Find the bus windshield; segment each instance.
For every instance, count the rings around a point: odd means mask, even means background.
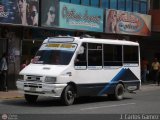
[[[37,64],[43,64],[58,65],[68,65],[73,55],[75,50],[76,50],[77,45],[76,44],[60,43],[53,43],[55,44],[51,43],[53,44],[43,44],[32,61],[32,63]]]

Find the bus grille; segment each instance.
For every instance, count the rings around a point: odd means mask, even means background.
[[[42,76],[37,76],[27,75],[27,79],[25,80],[29,81],[33,81],[42,82]]]

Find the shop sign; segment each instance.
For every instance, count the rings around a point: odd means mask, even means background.
[[[151,32],[151,17],[150,15],[146,15],[137,13],[123,11],[117,10],[110,9],[106,10],[105,32],[108,33],[126,34],[132,35],[149,36]]]
[[[58,17],[59,19],[58,15],[59,1],[60,0],[42,0],[41,3],[41,26],[49,27],[53,27],[58,26]]]
[[[16,3],[15,5],[14,0],[8,0],[4,1],[4,0],[3,1],[1,0],[0,3],[0,22],[3,23],[14,23],[15,21],[16,6]]]
[[[81,30],[94,31],[99,32],[103,32],[103,9],[91,7],[84,6],[80,5],[76,5],[67,3],[60,2],[59,19],[59,25],[61,28],[76,29]]]
[[[33,26],[38,26],[39,7],[39,0],[1,0],[0,3],[0,23],[7,23],[14,24],[18,24],[26,26],[30,25]]]
[[[5,6],[1,5],[0,6],[0,18],[7,18],[9,16],[9,12],[5,12],[4,9]]]

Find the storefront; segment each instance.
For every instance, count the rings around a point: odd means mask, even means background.
[[[8,64],[8,88],[11,89],[15,89],[15,81],[17,77],[19,71],[20,63],[21,45],[20,47],[21,39],[21,35],[18,34],[21,32],[20,27],[8,26],[4,26],[6,25],[2,26],[1,24],[0,30],[1,28],[0,35],[0,46],[1,50],[0,55],[2,56],[3,53],[7,53],[8,57],[7,56],[8,60],[7,58]]]

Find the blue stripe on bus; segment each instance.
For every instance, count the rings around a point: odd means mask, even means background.
[[[98,95],[100,96],[107,92],[110,88],[112,84],[118,82],[123,75],[124,75],[127,70],[127,69],[122,68],[118,74],[112,79],[110,83],[105,86],[100,92]]]

